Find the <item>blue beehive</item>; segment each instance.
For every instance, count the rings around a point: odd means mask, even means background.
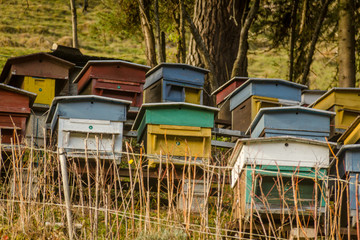
[[[333,112],[318,110],[297,106],[291,107],[282,107],[264,108],[260,110],[251,124],[247,132],[253,138],[260,137],[287,136],[294,136],[324,141],[325,137],[329,137],[330,133],[330,123],[331,117],[335,115]]]
[[[146,75],[146,81],[144,87],[144,103],[167,102],[187,102],[197,104],[202,104],[202,97],[205,75],[210,71],[200,68],[185,64],[162,63],[149,71]]]
[[[349,197],[348,201],[350,204],[350,217],[356,217],[356,192],[355,188],[356,176],[358,173],[360,176],[360,144],[351,144],[342,146],[337,154],[338,160],[339,158],[338,164],[338,168],[337,170],[335,164],[332,168],[331,172],[333,176],[337,176],[337,171],[338,170],[339,176],[344,179],[347,173],[348,175],[350,184],[348,185],[349,189]],[[359,191],[359,197],[360,195],[360,188]]]
[[[122,147],[123,127],[131,101],[122,100],[99,96],[91,95],[84,95],[80,96],[56,97],[53,101],[46,122],[49,124],[52,134],[57,133],[57,143],[59,148],[63,148],[70,156],[84,157],[85,149],[90,153],[92,151],[101,154],[101,157],[107,159],[119,159],[121,156]]]

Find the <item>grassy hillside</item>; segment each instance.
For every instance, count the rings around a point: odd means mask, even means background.
[[[71,46],[71,15],[68,1],[54,0],[49,1],[45,0],[0,0],[0,51],[0,69],[3,66],[7,58],[42,51],[49,51],[53,43]],[[88,12],[82,14],[80,3],[83,1],[77,1],[78,7],[78,20],[79,40],[81,51],[85,54],[100,56],[113,57],[140,63],[145,63],[144,46],[141,40],[141,37],[129,39],[121,39],[118,35],[104,34],[95,34],[93,30],[97,20],[97,14],[104,10],[100,0],[90,0]],[[251,36],[250,42],[249,61],[249,75],[254,77],[282,78],[287,79],[288,54],[286,49],[274,50],[269,51],[267,39],[262,39],[258,36]],[[310,88],[315,89],[326,89],[335,84],[334,79],[336,75],[336,66],[335,49],[332,47],[322,46],[316,53],[310,76],[311,82]],[[174,54],[175,49],[168,45],[168,61],[175,61]]]

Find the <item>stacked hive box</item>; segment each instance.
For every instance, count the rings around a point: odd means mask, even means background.
[[[328,138],[330,134],[330,125],[331,117],[336,114],[332,112],[296,106],[292,106],[290,107],[284,107],[264,108],[260,110],[251,124],[246,134],[251,136],[252,138],[261,137],[286,136],[293,136],[312,139],[316,140],[325,141],[325,137]]]
[[[128,108],[131,103],[130,101],[116,99],[92,95],[60,97],[55,98],[52,104],[46,121],[49,125],[53,136],[57,136],[57,142],[58,148],[62,148],[71,156],[84,158],[86,150],[89,154],[88,157],[96,156],[98,151],[102,159],[116,159],[119,164],[122,150],[123,122],[125,122]]]
[[[78,93],[80,95],[96,95],[126,100],[131,101],[131,112],[137,113],[139,107],[141,107],[143,100],[143,86],[145,82],[145,74],[151,67],[119,60],[90,60],[78,75],[73,82],[77,83]],[[136,114],[129,116],[135,118]]]
[[[67,94],[68,92],[66,86],[68,86],[69,70],[74,67],[74,64],[46,53],[38,53],[17,57],[9,58],[6,63],[0,76],[0,82],[31,92],[36,93],[37,97],[32,108],[32,111],[27,129],[26,136],[29,140],[33,137],[36,145],[43,146],[44,144],[44,135],[46,127],[45,121],[46,115],[45,113],[48,109],[54,97],[60,95],[60,93]]]
[[[238,218],[245,217],[249,217],[252,201],[255,205],[252,207],[262,214],[270,214],[274,217],[277,215],[287,215],[298,211],[298,215],[313,215],[315,211],[323,212],[325,206],[324,197],[325,192],[322,184],[323,178],[327,173],[329,166],[330,160],[328,144],[320,141],[295,137],[279,136],[280,137],[257,138],[239,140],[229,161],[232,167],[232,185],[236,199],[234,208]],[[322,186],[321,188],[315,190],[316,186]],[[330,145],[335,148],[335,143]],[[315,209],[316,203],[319,208]],[[315,196],[315,191],[319,192]]]
[[[230,103],[229,105],[232,117],[232,129],[235,130],[246,131],[252,121],[260,109],[266,107],[272,107],[294,105],[299,105],[301,100],[301,90],[306,89],[306,86],[283,80],[279,79],[257,79],[253,78],[248,80],[234,91],[228,96]]]
[[[228,97],[230,93],[240,86],[250,78],[246,77],[234,77],[220,87],[211,94],[216,96],[216,104],[220,109],[220,110],[217,116],[216,123],[218,123],[227,126],[231,126],[231,115],[229,107],[230,101],[228,101]]]
[[[330,139],[336,140],[350,125],[360,113],[360,88],[333,88],[319,98],[317,101],[310,105],[310,107],[317,109],[332,111],[336,113],[335,117],[331,123],[331,130]]]
[[[0,83],[0,144],[6,144],[17,143],[17,139],[21,140],[20,144],[25,136],[26,130],[26,124],[28,119],[30,115],[31,108],[36,98],[36,94],[21,89],[6,85]],[[13,133],[17,132],[17,136]]]

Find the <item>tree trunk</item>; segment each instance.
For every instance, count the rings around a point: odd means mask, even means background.
[[[248,15],[247,16],[244,24],[241,30],[239,41],[239,47],[236,60],[235,60],[232,71],[231,77],[239,76],[243,76],[247,77],[248,76],[247,69],[247,59],[248,41],[247,43],[248,37],[248,33],[252,23],[256,15],[259,8],[259,4],[260,0],[255,0]]]
[[[206,0],[197,0],[194,7],[193,22],[195,27],[198,31],[205,48],[208,52],[210,65],[215,66],[214,69],[209,69],[211,72],[206,80],[205,89],[204,101],[209,100],[210,93],[229,79],[238,48],[240,31],[240,26],[236,25],[241,22],[241,14],[245,4],[244,1],[238,0],[228,1]],[[188,55],[186,61],[189,64],[201,67],[207,67],[201,53],[201,46],[199,46],[193,34],[190,37]]]
[[[179,25],[180,31],[180,36],[179,34],[180,40],[180,58],[182,63],[185,63],[186,59],[186,44],[185,31],[185,27],[184,18],[185,18],[183,9],[184,7],[183,1],[181,0],[179,0],[180,6],[179,22],[180,26]]]
[[[162,46],[162,36],[160,28],[159,15],[159,7],[158,0],[155,0],[154,13],[156,28],[157,41],[158,47],[158,58],[160,62],[165,62],[166,56],[164,49]]]
[[[88,4],[88,0],[83,0],[83,6],[82,10],[83,14],[85,11],[86,13],[89,5]]]
[[[354,9],[354,5],[353,0],[338,0],[339,8],[338,49],[339,73],[339,87],[355,87],[356,78],[355,77],[355,38],[353,13]]]
[[[143,0],[139,0],[139,4],[140,16],[142,32],[143,32],[145,41],[147,64],[151,66],[151,67],[155,67],[157,64],[156,56],[155,43],[154,32],[153,34],[152,26],[149,19],[149,14],[148,14],[150,6],[151,1]]]
[[[308,77],[310,70],[310,68],[312,61],[313,56],[315,51],[315,47],[320,33],[323,22],[327,13],[328,7],[330,3],[333,0],[325,0],[325,1],[322,7],[318,20],[316,24],[315,31],[314,31],[310,47],[305,66],[303,73],[302,79],[301,83],[305,85],[306,84],[308,84]]]
[[[72,17],[72,33],[73,38],[72,40],[74,49],[79,47],[78,43],[77,28],[77,15],[76,11],[75,0],[70,0],[70,5]]]
[[[293,3],[291,17],[291,29],[290,40],[289,59],[289,81],[294,81],[293,75],[294,75],[293,71],[294,63],[294,53],[296,38],[296,24],[298,5],[298,0],[293,0]]]

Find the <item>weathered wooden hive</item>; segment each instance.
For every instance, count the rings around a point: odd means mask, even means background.
[[[196,104],[203,104],[203,85],[204,87],[205,75],[210,71],[200,68],[185,64],[166,63],[162,63],[149,71],[146,75],[146,81],[144,87],[144,103],[169,102],[186,102]]]
[[[32,92],[36,93],[37,97],[34,104],[44,104],[48,106],[50,105],[54,97],[59,95],[60,93],[68,83],[69,71],[74,65],[74,64],[46,53],[37,53],[28,55],[10,58],[7,61],[0,76],[0,82]]]
[[[211,153],[211,129],[214,125],[214,114],[219,110],[216,108],[187,103],[150,103],[143,104],[132,128],[138,131],[138,142],[144,141],[147,155],[153,158],[152,162],[155,163],[159,161],[160,154],[172,156],[173,163],[184,164],[184,157],[190,157],[199,160],[209,160]]]
[[[52,101],[55,96],[64,95],[68,95],[69,76],[69,72],[74,66],[74,64],[46,53],[41,52],[33,54],[10,58],[7,61],[0,76],[0,82],[38,94],[33,105],[26,133],[27,140],[33,139],[35,146],[44,146],[44,138],[46,138],[46,126],[45,122],[46,118],[46,114]]]
[[[53,101],[46,121],[54,137],[57,141],[58,148],[64,148],[68,156],[84,158],[85,148],[89,154],[89,157],[93,157],[98,150],[102,159],[112,159],[115,157],[118,161],[121,156],[122,148],[123,128],[123,124],[126,120],[128,108],[131,103],[130,101],[123,100],[93,95],[84,95],[80,96],[57,97]]]
[[[221,86],[212,93],[212,95],[215,95],[216,99],[216,104],[219,109],[220,107],[220,110],[215,121],[219,123],[220,124],[231,126],[231,118],[230,105],[230,101],[228,101],[228,97],[230,93],[240,86],[250,78],[247,77],[234,77]]]
[[[132,102],[131,107],[139,108],[143,102],[143,86],[145,82],[145,74],[151,67],[120,60],[90,60],[85,66],[79,74],[74,80],[74,83],[77,83],[78,93],[80,95],[96,95],[120,99],[127,100]]]
[[[300,105],[301,97],[301,90],[306,89],[306,86],[291,82],[279,79],[263,79],[251,78],[231,93],[229,97],[230,105],[230,109],[232,117],[232,129],[235,130],[246,131],[259,110],[266,107],[273,107],[295,105]]]
[[[356,202],[360,200],[356,198],[356,175],[360,175],[360,144],[349,144],[341,147],[341,148],[337,154],[337,158],[339,159],[336,169],[336,163],[332,168],[331,173],[333,177],[339,177],[343,179],[347,179],[349,182],[348,189],[348,198],[346,202],[348,202],[350,207],[350,218],[352,218],[352,225],[354,226],[356,222],[356,212],[358,211]],[[343,204],[342,209],[343,215],[347,215],[347,209],[346,204]],[[346,198],[346,193],[345,196],[342,198]]]
[[[336,114],[332,112],[297,106],[293,106],[289,107],[282,107],[264,108],[259,111],[246,133],[253,138],[262,137],[287,136],[291,136],[304,138],[308,138],[316,140],[325,141],[325,137],[328,138],[330,134],[330,119]]]
[[[15,144],[23,144],[23,138],[25,137],[27,121],[30,115],[31,109],[36,97],[36,94],[17,88],[4,84],[0,84],[0,144],[11,144],[12,142]],[[17,142],[18,138],[21,142]],[[14,134],[16,132],[18,136]]]
[[[317,109],[332,111],[336,113],[335,117],[331,123],[331,132],[330,139],[336,140],[350,125],[360,113],[360,88],[332,88],[318,99],[317,101],[310,105],[310,107]]]
[[[326,93],[326,91],[320,90],[308,90],[306,89],[302,91],[301,96],[301,106],[305,106],[306,107],[310,105],[316,101],[318,99],[324,94]]]
[[[271,214],[275,217],[284,214],[294,213],[296,207],[299,215],[313,215],[317,203],[319,213],[324,212],[325,202],[325,191],[323,184],[323,177],[327,175],[330,161],[329,147],[326,142],[309,139],[290,137],[270,137],[268,138],[254,138],[238,140],[233,152],[229,160],[229,164],[232,168],[231,185],[234,190],[234,197],[237,199],[234,202],[234,207],[237,218],[249,217],[251,213],[250,210],[255,208],[261,214]],[[316,189],[315,179],[321,188]],[[330,143],[330,147],[335,147],[335,144]],[[251,209],[251,202],[255,203]]]

